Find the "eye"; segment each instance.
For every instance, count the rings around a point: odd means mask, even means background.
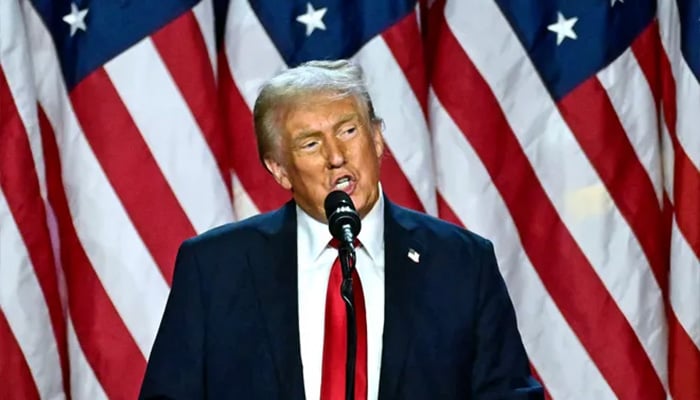
[[[355,126],[349,126],[351,127],[343,128],[341,131],[340,135],[343,136],[350,136],[354,135],[357,131],[357,127]]]
[[[300,148],[307,151],[315,149],[318,145],[320,143],[316,140],[311,140],[301,143]]]

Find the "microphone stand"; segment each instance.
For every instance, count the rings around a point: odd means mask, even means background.
[[[353,243],[343,240],[339,250],[339,256],[341,263],[342,274],[343,278],[341,286],[341,296],[346,305],[347,319],[347,336],[346,369],[346,377],[345,400],[354,400],[355,378],[357,343],[357,336],[356,317],[354,304],[352,272],[355,268],[356,256]]]

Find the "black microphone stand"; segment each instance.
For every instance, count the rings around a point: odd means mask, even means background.
[[[347,327],[346,379],[345,395],[346,400],[354,400],[355,378],[357,343],[357,335],[356,318],[354,302],[352,272],[355,268],[356,256],[354,247],[352,242],[348,242],[343,240],[339,249],[339,256],[341,263],[342,274],[343,278],[340,293],[343,300],[345,302],[348,322]]]

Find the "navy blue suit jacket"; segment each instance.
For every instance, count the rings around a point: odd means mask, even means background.
[[[304,399],[304,392],[299,340],[296,253],[296,216],[294,203],[290,202],[279,210],[218,228],[183,243],[178,254],[172,289],[148,365],[141,393],[143,399]],[[479,236],[437,219],[402,208],[385,201],[385,315],[379,393],[379,399],[523,399],[542,398],[542,388],[529,375],[528,361],[517,329],[513,307],[498,269],[491,244]],[[410,248],[421,254],[416,264],[407,255]]]

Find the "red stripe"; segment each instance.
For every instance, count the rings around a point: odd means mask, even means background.
[[[218,107],[218,98],[215,79],[202,33],[193,13],[190,11],[177,18],[152,35],[153,42],[194,116],[211,151],[217,163],[224,183],[231,196],[230,176],[228,170],[228,144],[222,130],[221,117]]]
[[[48,197],[56,216],[61,243],[60,255],[67,286],[70,315],[79,342],[87,360],[108,397],[116,399],[136,398],[146,366],[145,360],[104,289],[79,241],[71,216],[62,181],[61,164],[53,130],[41,108],[39,116],[47,175]]]
[[[669,349],[670,358],[669,367],[669,384],[672,397],[677,400],[695,400],[700,399],[700,354],[696,346],[679,322],[675,314],[671,312],[669,315]]]
[[[425,119],[427,114],[427,97],[428,89],[425,69],[423,61],[422,40],[415,12],[411,12],[395,24],[383,32],[382,36],[411,88],[421,108]],[[407,207],[423,211],[423,206],[413,187],[394,157],[386,146],[385,150],[386,154],[382,162],[381,180],[383,189],[387,192],[390,198]],[[427,151],[430,149],[417,149],[417,151]]]
[[[668,213],[675,212],[677,224],[686,240],[693,235],[697,235],[697,222],[700,218],[700,213],[695,209],[693,218],[693,204],[698,207],[700,192],[699,179],[686,171],[692,171],[690,160],[678,141],[676,134],[676,101],[675,84],[668,58],[661,48],[658,23],[657,21],[632,44],[632,49],[657,101],[663,102],[664,118],[673,144],[675,155],[674,197],[681,199],[681,204],[677,203],[674,211],[669,203],[663,209]],[[683,400],[700,398],[700,380],[696,377],[700,376],[700,351],[681,325],[667,299],[666,311],[669,327],[669,384],[671,395],[676,399]],[[685,171],[689,176],[681,175]],[[667,204],[669,199],[665,198]],[[694,249],[697,256],[698,251]]]
[[[631,143],[605,90],[596,78],[591,78],[580,85],[559,101],[558,106],[562,115],[612,198],[616,206],[629,225],[640,244],[660,288],[666,289],[668,280],[668,246],[670,236],[662,237],[663,224],[661,210],[653,184],[644,167],[639,160]],[[648,112],[655,113],[653,106]]]
[[[387,145],[385,145],[380,174],[380,180],[382,184],[382,189],[390,199],[399,205],[421,211],[425,210],[413,187],[407,179]]]
[[[9,207],[26,248],[44,297],[52,327],[53,335],[56,342],[62,375],[64,391],[70,394],[69,366],[67,352],[66,327],[58,287],[58,283],[51,241],[48,229],[44,202],[41,196],[38,178],[27,133],[16,106],[12,101],[12,96],[3,69],[0,67],[0,111],[4,115],[0,120],[0,163],[0,186],[5,195]]]
[[[510,127],[489,87],[463,50],[443,19],[438,44],[438,61],[432,81],[437,95],[447,111],[476,151],[505,202],[517,227],[525,250],[553,300],[594,361],[616,395],[622,398],[657,399],[666,397],[662,384],[636,335],[560,218],[538,180],[534,171]],[[479,102],[463,102],[464,98],[479,99]],[[449,79],[458,73],[461,79]]]
[[[8,399],[21,399],[26,400],[39,399],[39,393],[23,354],[14,336],[2,310],[0,308],[0,347],[2,356],[0,356],[0,382],[3,382],[0,397]]]
[[[231,154],[232,167],[250,197],[261,212],[273,210],[279,207],[291,198],[291,194],[276,183],[273,178],[261,164],[258,157],[257,144],[253,126],[252,113],[243,99],[234,82],[224,53],[220,53],[219,58],[221,97],[226,130],[231,136],[228,140],[232,143]]]
[[[171,282],[174,262],[179,244],[185,239],[195,235],[195,231],[165,178],[124,104],[109,79],[104,69],[98,69],[80,82],[73,90],[70,95],[77,116],[85,135],[101,166],[135,227],[160,269],[167,282]],[[95,102],[99,103],[99,107],[95,107]]]
[[[424,118],[427,116],[427,107],[428,87],[424,59],[421,33],[418,24],[416,12],[412,12],[381,34],[412,89],[422,109]]]
[[[437,198],[438,216],[442,219],[458,225],[466,227],[466,223],[460,220],[460,219],[454,212],[442,195],[438,191]]]
[[[633,44],[633,50],[642,70],[649,81],[658,83],[652,87],[656,98],[662,101],[665,122],[673,145],[674,155],[673,197],[676,219],[679,229],[694,252],[696,257],[700,258],[700,203],[700,173],[680,143],[676,132],[677,108],[676,85],[669,60],[665,51],[657,51],[658,57],[654,58],[651,52],[643,49],[657,46],[660,50],[658,24],[654,24],[652,32],[646,32],[645,36]]]

